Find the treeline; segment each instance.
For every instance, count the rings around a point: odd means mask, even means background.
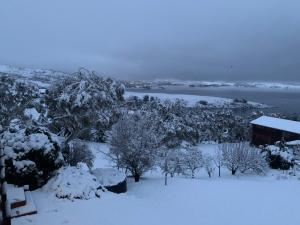
[[[80,151],[84,151],[84,147],[78,150],[78,146],[71,143],[78,139],[101,142],[109,142],[112,147],[115,141],[124,147],[138,150],[158,147],[168,149],[174,149],[184,143],[194,145],[202,141],[231,142],[247,141],[249,137],[249,121],[260,113],[253,109],[245,108],[235,109],[205,108],[197,106],[191,107],[181,100],[171,101],[164,101],[147,96],[142,99],[135,97],[124,99],[125,88],[123,84],[112,79],[102,77],[86,70],[82,70],[54,83],[44,92],[33,84],[17,80],[7,75],[0,75],[0,148],[3,148],[6,155],[8,180],[14,183],[21,184],[30,183],[33,188],[38,187],[45,183],[52,175],[53,171],[66,164],[76,164],[76,161],[85,161],[90,167],[93,157],[86,150],[82,157],[76,157]],[[117,126],[122,126],[125,131],[131,131],[135,139],[134,144],[125,141],[130,137],[113,137],[118,134],[113,130],[121,130]],[[141,164],[152,166],[152,162],[145,160]],[[148,135],[155,133],[152,138]],[[115,150],[111,147],[111,154]],[[147,142],[141,141],[143,137]]]

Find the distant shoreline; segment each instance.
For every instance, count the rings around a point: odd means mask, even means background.
[[[248,101],[255,102],[268,105],[272,111],[291,114],[295,113],[300,114],[300,91],[287,90],[283,89],[273,89],[251,88],[236,88],[238,87],[230,88],[216,88],[212,87],[206,88],[194,88],[178,86],[173,87],[166,87],[163,89],[152,89],[132,88],[128,88],[125,90],[129,92],[148,93],[158,93],[182,95],[186,95],[207,96],[221,98],[227,98],[231,99],[240,98],[246,99]]]

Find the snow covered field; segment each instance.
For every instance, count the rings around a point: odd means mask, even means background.
[[[154,97],[158,98],[162,100],[169,100],[174,101],[177,99],[181,99],[187,102],[188,105],[191,106],[195,105],[197,102],[201,101],[205,101],[209,104],[219,107],[225,106],[231,104],[233,100],[229,98],[225,98],[208,96],[189,95],[185,94],[176,94],[156,93],[152,93],[132,92],[126,91],[124,96],[127,98],[131,96],[136,96],[140,98],[142,98],[146,95],[151,96],[149,97]],[[252,102],[248,102],[248,104],[249,104],[256,107],[266,107],[266,105],[258,103]]]
[[[124,194],[102,193],[101,198],[95,198],[88,200],[79,200],[69,201],[55,198],[52,193],[41,190],[33,192],[38,211],[37,215],[29,216],[13,220],[13,225],[61,225],[65,224],[80,225],[97,225],[101,224],[110,225],[156,225],[160,224],[165,225],[201,224],[206,225],[283,225],[299,225],[299,219],[300,181],[294,177],[288,177],[284,179],[278,179],[279,172],[273,170],[266,176],[253,176],[247,175],[232,177],[224,168],[221,179],[215,174],[210,180],[203,170],[195,179],[180,177],[170,178],[168,186],[164,186],[164,177],[157,171],[149,172],[138,184],[128,180],[128,192]],[[103,153],[107,151],[107,145],[98,145],[94,143],[92,147],[97,156],[94,167],[108,167],[109,165]],[[201,149],[207,152],[213,151],[216,145],[200,145]]]

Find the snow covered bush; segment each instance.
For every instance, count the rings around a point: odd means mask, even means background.
[[[46,97],[46,101],[48,108],[48,116],[51,123],[51,128],[65,137],[67,142],[73,139],[78,138],[101,141],[105,138],[105,132],[110,129],[113,123],[115,123],[118,117],[118,108],[117,103],[123,101],[124,87],[123,85],[111,79],[101,77],[94,73],[82,69],[77,73],[64,79],[58,83],[54,84],[50,89]]]
[[[87,144],[83,142],[75,140],[71,141],[66,149],[64,149],[63,154],[66,164],[67,163],[71,166],[77,166],[78,163],[84,163],[90,168],[92,168],[95,157],[93,153],[89,148]]]
[[[102,190],[102,187],[95,176],[90,173],[88,169],[86,169],[81,165],[79,164],[75,167],[68,166],[59,169],[54,177],[49,180],[47,184],[42,187],[46,191],[53,192],[57,198],[66,198],[70,200],[79,199],[88,199],[96,197],[100,197],[100,194]]]
[[[202,151],[196,148],[188,147],[182,150],[183,155],[182,156],[182,165],[185,171],[186,172],[191,175],[192,178],[196,177],[195,176],[195,172],[203,166],[203,160]]]
[[[58,137],[44,128],[34,127],[23,127],[21,123],[17,123],[17,121],[13,120],[10,126],[9,130],[4,131],[0,136],[0,141],[4,149],[6,164],[6,177],[8,182],[18,185],[22,185],[29,184],[31,189],[39,187],[49,179],[54,171],[62,166],[63,162],[63,158],[60,149]]]
[[[151,118],[144,114],[138,113],[123,115],[119,120],[112,128],[110,140],[110,149],[109,154],[110,158],[117,167],[126,169],[130,171],[136,182],[138,182],[142,174],[148,171],[154,166],[155,162],[156,150],[159,144],[159,138],[157,134],[153,128]]]
[[[277,145],[270,145],[263,148],[265,149],[261,150],[266,153],[266,158],[269,165],[272,169],[276,169],[287,170],[294,167],[295,163],[294,154],[293,155],[293,150],[283,145],[285,144],[281,143],[277,143]]]
[[[221,148],[224,164],[231,172],[233,176],[238,171],[242,173],[249,171],[254,172],[259,174],[265,172],[268,166],[264,156],[260,151],[260,150],[253,148],[247,143],[243,142],[239,143],[232,143],[234,144],[225,143],[220,145],[220,150]]]
[[[23,116],[23,112],[28,106],[32,106],[33,100],[37,97],[38,93],[38,88],[31,84],[19,81],[10,76],[0,74],[0,124],[8,126],[11,120],[17,118],[21,119]]]
[[[132,96],[125,101],[127,109],[135,111],[142,110],[146,110],[154,115],[153,122],[162,136],[164,144],[169,148],[175,148],[181,145],[182,142],[188,142],[193,145],[203,141],[214,141],[219,143],[230,142],[237,142],[249,140],[249,122],[257,117],[256,110],[251,108],[243,109],[230,108],[230,104],[227,108],[214,108],[209,105],[205,106],[198,104],[194,106],[188,105],[185,101],[181,100],[169,101],[171,100],[162,100],[152,97],[139,98],[136,96]]]

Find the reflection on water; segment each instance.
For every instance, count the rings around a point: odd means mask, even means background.
[[[206,96],[222,97],[229,98],[244,98],[248,100],[248,101],[252,101],[267,104],[267,105],[276,107],[276,111],[287,113],[300,113],[300,90],[276,89],[248,88],[225,87],[215,88],[193,88],[181,86],[167,86],[163,89],[128,89],[128,91],[142,92],[149,93],[157,93],[182,94],[186,94]]]

